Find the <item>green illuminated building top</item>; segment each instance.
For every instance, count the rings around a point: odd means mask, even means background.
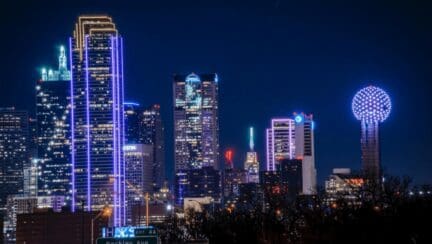
[[[65,48],[64,46],[60,46],[59,51],[58,63],[59,62],[58,70],[55,70],[43,68],[41,70],[41,80],[44,81],[53,81],[66,80],[70,80],[70,72],[67,68],[67,59],[66,55]]]

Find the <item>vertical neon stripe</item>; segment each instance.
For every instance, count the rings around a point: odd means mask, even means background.
[[[69,38],[69,57],[70,73],[71,71],[70,78],[70,101],[71,111],[70,109],[71,116],[70,120],[71,125],[71,180],[72,184],[71,205],[72,203],[71,209],[73,213],[75,210],[75,147],[74,143],[75,143],[74,114],[74,93],[73,74],[72,53],[72,38]]]
[[[289,134],[288,132],[289,140],[289,144],[288,142],[289,150],[289,158],[291,159],[295,158],[293,157],[292,146],[292,125],[291,120],[287,120],[289,124],[288,129],[289,127]]]
[[[117,162],[117,154],[116,121],[116,113],[115,109],[116,103],[116,91],[115,93],[116,87],[115,67],[114,46],[114,39],[111,35],[110,41],[111,39],[111,60],[112,64],[111,70],[112,88],[111,93],[112,91],[112,106],[113,140],[113,157],[114,185],[114,190],[113,194],[114,200],[113,206],[114,210],[113,212],[114,216],[114,226],[117,226],[118,210],[118,200],[117,196],[118,192],[117,180],[118,174],[116,160]]]
[[[118,192],[117,197],[118,201],[118,205],[117,209],[118,213],[117,226],[121,226],[122,213],[121,209],[123,204],[122,199],[122,191],[121,180],[122,170],[120,166],[120,148],[119,150],[121,140],[119,140],[120,136],[119,119],[120,121],[119,100],[120,93],[119,82],[119,71],[118,48],[118,38],[117,35],[114,39],[114,44],[115,50],[114,57],[116,67],[115,72],[115,76],[116,78],[115,81],[116,84],[115,95],[116,93],[115,102],[116,121],[115,122],[116,134],[115,138],[116,142],[116,163],[118,175],[117,176],[117,186]]]
[[[88,35],[86,35],[85,38],[85,56],[86,78],[86,113],[87,135],[87,206],[87,210],[91,212],[91,173],[90,152],[91,148],[90,137],[90,112],[89,95],[90,91],[89,86],[89,75],[88,54]]]
[[[269,170],[274,171],[275,169],[275,143],[276,145],[275,141],[274,130],[275,132],[274,124],[274,120],[272,120],[272,126],[271,130],[272,134],[271,133],[272,139],[271,138],[272,150],[272,155],[270,167],[271,169]]]
[[[271,129],[266,129],[266,147],[267,157],[267,161],[266,170],[269,171],[270,169],[270,150],[269,131]]]
[[[121,161],[121,165],[123,169],[122,174],[123,199],[122,209],[124,213],[123,216],[124,216],[123,221],[123,225],[126,225],[126,191],[125,176],[126,178],[125,169],[125,156],[123,150],[122,152],[123,147],[125,144],[125,134],[124,113],[124,105],[123,107],[124,101],[124,77],[123,66],[124,68],[123,61],[123,38],[120,37],[120,47],[121,53],[120,51],[121,74],[120,78],[121,80],[121,90],[122,94],[120,104],[120,109],[121,119],[120,124],[122,129],[121,138],[122,144],[120,148],[120,149],[122,153]]]

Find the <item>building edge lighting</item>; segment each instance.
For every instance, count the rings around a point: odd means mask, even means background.
[[[91,206],[91,161],[90,163],[91,158],[90,153],[91,149],[90,140],[90,114],[89,93],[90,93],[89,86],[89,76],[88,55],[88,35],[85,35],[85,63],[86,95],[86,122],[87,128],[86,132],[87,142],[87,204],[88,206],[86,210],[91,211],[92,207]]]
[[[116,226],[118,218],[118,204],[119,206],[118,199],[118,184],[117,180],[118,176],[117,159],[117,146],[116,129],[117,131],[116,124],[116,115],[117,117],[116,108],[116,94],[115,90],[116,86],[116,76],[114,52],[114,39],[111,35],[110,39],[111,43],[111,64],[112,94],[112,101],[113,99],[112,108],[112,113],[113,129],[112,133],[113,133],[113,171],[114,176],[113,189],[113,204],[114,212],[113,210],[114,220],[114,225]]]
[[[123,52],[123,39],[124,38],[120,37],[120,47],[121,53],[120,51],[121,69],[121,87],[122,91],[121,106],[121,111],[122,133],[122,138],[123,144],[121,145],[125,145],[125,134],[124,105],[124,73]],[[123,151],[122,152],[121,150],[122,154],[123,178],[124,177],[122,185],[124,190],[122,191],[124,192],[123,197],[123,202],[126,203],[126,186],[125,182],[126,178],[125,159],[125,155]],[[124,206],[123,205],[124,216],[126,216],[126,210]],[[126,218],[123,218],[124,226],[126,223]]]
[[[69,49],[70,73],[71,71],[70,80],[70,99],[71,127],[71,161],[72,165],[71,174],[72,189],[71,196],[71,211],[75,213],[75,159],[75,152],[74,147],[75,139],[74,132],[75,134],[74,125],[74,93],[73,74],[72,53],[72,39],[70,36],[69,41]]]

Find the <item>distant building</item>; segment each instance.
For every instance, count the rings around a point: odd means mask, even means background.
[[[338,200],[345,200],[348,204],[359,205],[361,204],[361,190],[365,183],[364,178],[360,174],[352,173],[350,169],[346,168],[335,168],[332,173],[325,182],[325,186],[326,198],[325,202],[329,204],[337,201]]]
[[[244,184],[240,184],[239,187],[239,194],[238,199],[236,203],[234,203],[234,208],[238,209],[242,211],[248,211],[261,210],[261,212],[264,208],[264,193],[262,188],[260,184],[254,183],[248,183]]]
[[[307,195],[311,195],[316,194],[316,176],[314,146],[314,125],[313,116],[302,113],[298,114],[295,112],[293,118],[277,118],[271,120],[271,127],[266,130],[267,171],[274,171],[278,170],[282,161],[285,160],[297,159],[302,160],[302,194]]]
[[[291,201],[295,200],[297,196],[303,193],[303,184],[302,169],[303,161],[298,159],[292,159],[290,160],[283,160],[281,163],[281,167],[280,171],[281,177],[281,183],[287,187],[287,194],[288,196],[290,201]]]
[[[205,74],[199,75],[192,73],[186,76],[184,75],[175,75],[173,84],[174,98],[174,132],[175,168],[176,172],[186,170],[199,169],[203,167],[208,167],[219,168],[219,138],[218,97],[218,78],[217,74]]]
[[[23,173],[24,168],[28,166],[30,162],[29,147],[29,129],[28,125],[29,119],[27,111],[17,110],[14,108],[0,108],[0,210],[4,211],[8,196],[20,193],[23,191],[24,172]]]
[[[258,160],[257,152],[254,149],[254,132],[253,127],[250,127],[249,132],[249,151],[247,152],[246,159],[244,164],[244,168],[247,172],[247,182],[252,183],[259,183],[259,174],[260,166]]]
[[[126,170],[125,174],[126,184],[127,185],[126,189],[127,223],[131,223],[129,222],[132,221],[132,210],[133,206],[137,205],[141,205],[144,201],[144,195],[147,193],[151,193],[153,189],[152,184],[152,174],[153,152],[153,145],[135,144],[128,144],[123,147],[125,158],[125,166]]]
[[[21,195],[9,195],[7,199],[6,210],[7,210],[6,214],[5,229],[7,243],[16,243],[16,234],[17,216],[18,214],[29,213],[33,212],[36,207],[37,209],[37,197],[28,197]]]
[[[142,143],[142,136],[143,134],[141,126],[141,116],[143,111],[143,107],[140,104],[132,102],[124,102],[124,107],[125,129],[125,140],[127,144],[135,144]]]
[[[267,158],[267,171],[276,171],[281,160],[286,159],[291,159],[295,157],[295,124],[293,119],[289,118],[275,118],[271,120],[271,127],[266,130],[266,134]]]
[[[234,156],[234,151],[231,149],[226,149],[224,153],[225,165],[225,169],[232,169],[234,168],[234,164],[233,160]]]
[[[212,197],[214,201],[219,203],[221,199],[221,176],[219,171],[214,169],[211,167],[202,167],[204,168],[182,171],[177,173],[176,176],[175,193],[176,191],[176,201],[175,201],[178,205],[182,205],[184,198],[191,197]]]
[[[303,113],[298,114],[296,113],[294,114],[295,128],[295,159],[302,159],[302,193],[305,195],[311,195],[316,194],[316,178],[315,159],[314,136],[314,123],[312,114],[308,115]]]
[[[36,162],[39,169],[38,184],[38,194],[42,196],[60,195],[65,197],[70,201],[72,188],[71,187],[71,173],[72,166],[70,158],[70,78],[70,72],[67,67],[66,49],[61,45],[58,60],[58,70],[50,70],[42,69],[41,78],[37,81],[36,88],[36,110],[37,132],[37,149],[38,155]]]
[[[38,209],[50,209],[55,212],[60,212],[62,208],[66,205],[65,196],[42,196],[38,197],[34,196],[15,195],[8,196],[6,208],[7,209],[6,220],[6,224],[5,229],[7,234],[7,238],[9,242],[15,242],[15,235],[17,223],[17,215],[27,213],[32,213]]]
[[[37,199],[37,208],[40,209],[52,209],[52,211],[56,212],[60,212],[65,207],[67,203],[67,198],[64,196],[56,195],[54,196],[38,196]]]
[[[55,212],[47,210],[41,210],[33,213],[21,214],[17,216],[17,220],[16,243],[46,244],[47,243],[85,243],[92,244],[96,243],[96,239],[102,235],[102,228],[108,226],[108,218],[102,216],[95,219],[99,212]],[[92,219],[94,219],[93,230],[93,243],[91,242],[92,224]]]
[[[152,191],[156,191],[163,186],[165,179],[165,154],[164,131],[160,110],[160,106],[156,104],[146,108],[142,107],[137,103],[125,102],[124,106],[125,114],[125,126],[126,142],[129,144],[145,144],[153,146],[152,178],[153,187]]]
[[[26,196],[30,197],[34,197],[38,195],[38,190],[39,168],[39,159],[35,158],[31,158],[30,160],[30,164],[29,164],[24,168],[23,173],[24,180],[23,187],[23,195]]]
[[[164,222],[173,212],[173,208],[171,204],[167,203],[156,202],[153,202],[149,203],[149,224],[159,224]],[[134,226],[145,226],[146,224],[146,208],[145,204],[141,205],[136,205],[132,207],[132,218],[131,225]]]
[[[4,243],[4,232],[3,234],[4,226],[4,217],[0,212],[0,231],[1,229],[0,234],[0,243]]]
[[[30,157],[32,160],[38,158],[38,126],[37,121],[35,118],[29,117],[29,124],[28,122],[29,130],[29,153]]]
[[[166,180],[163,187],[159,189],[159,191],[153,193],[153,197],[154,201],[165,203],[169,203],[172,204],[174,199],[173,193],[172,193],[168,187],[168,183]]]
[[[228,168],[223,171],[223,181],[222,185],[223,189],[223,194],[224,202],[227,203],[236,202],[240,193],[239,190],[239,185],[241,184],[248,183],[248,172],[245,170],[232,168]]]
[[[288,188],[286,184],[283,184],[280,171],[261,171],[260,174],[260,184],[267,196],[269,197],[273,195],[284,195],[288,192]]]

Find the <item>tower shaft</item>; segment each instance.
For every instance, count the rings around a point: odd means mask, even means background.
[[[372,178],[379,179],[380,175],[381,166],[380,161],[379,134],[379,123],[377,122],[372,123],[368,123],[362,119],[361,126],[361,139],[362,161],[362,168],[367,177]]]

